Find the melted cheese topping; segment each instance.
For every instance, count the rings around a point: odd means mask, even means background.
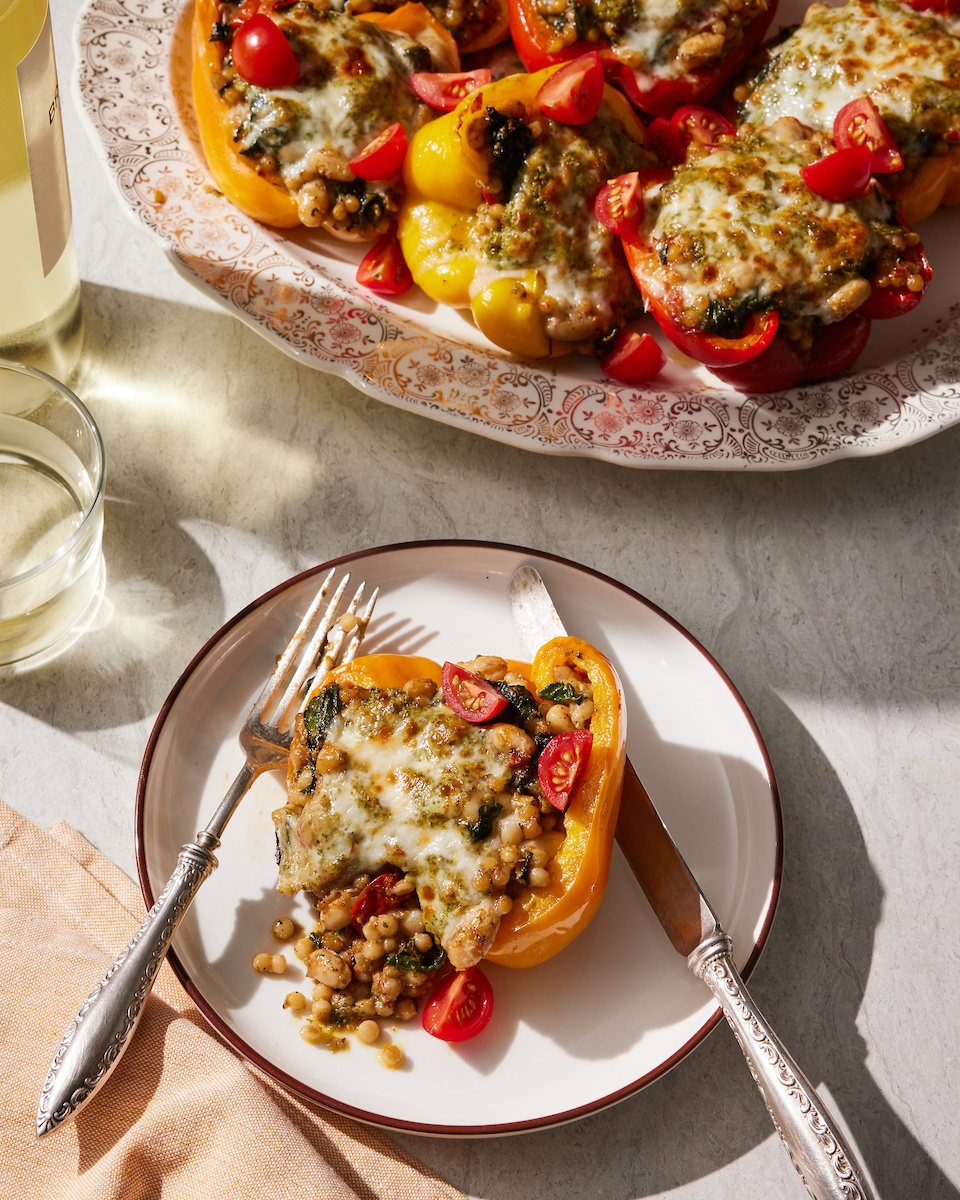
[[[640,300],[617,239],[593,217],[593,200],[607,179],[652,163],[652,157],[629,136],[606,104],[588,125],[577,128],[541,118],[540,131],[511,188],[508,203],[483,209],[474,228],[472,249],[478,263],[471,290],[473,296],[494,279],[504,275],[522,278],[530,268],[539,272],[543,285],[541,299],[548,336],[573,342],[601,336],[639,312]]]
[[[410,37],[336,12],[319,13],[298,7],[275,18],[294,49],[302,73],[292,86],[270,90],[246,85],[237,140],[242,153],[268,152],[276,157],[279,173],[292,190],[306,177],[317,172],[317,152],[333,153],[349,160],[390,124],[399,121],[409,133],[417,128],[422,109],[409,84],[409,73],[429,66],[429,54]]]
[[[783,116],[793,116],[809,127],[832,132],[835,116],[845,104],[869,94],[906,157],[915,160],[929,152],[930,140],[960,129],[960,41],[940,20],[913,11],[896,0],[849,0],[839,9],[815,4],[804,22],[783,44],[757,77],[740,109],[743,121],[764,126]]]
[[[491,748],[485,729],[461,720],[439,698],[423,706],[400,692],[383,690],[355,694],[329,726],[324,744],[342,757],[339,768],[315,776],[313,791],[291,792],[290,804],[273,814],[281,853],[279,890],[289,895],[302,888],[320,893],[363,872],[375,873],[388,863],[415,877],[425,926],[458,965],[455,946],[467,938],[473,962],[491,945],[498,923],[490,896],[473,884],[481,860],[490,854],[490,831],[479,838],[469,819],[479,803],[494,803],[507,787],[512,769],[507,754]]]
[[[680,169],[651,203],[646,237],[664,270],[651,286],[680,297],[680,307],[709,318],[733,318],[737,327],[750,311],[777,308],[786,319],[816,317],[827,323],[846,317],[851,290],[861,290],[860,303],[869,293],[859,282],[897,231],[891,202],[874,190],[851,204],[833,203],[811,193],[800,178],[800,169],[817,156],[817,146],[811,141],[782,142],[773,137],[748,132]],[[727,337],[734,331],[717,328]]]

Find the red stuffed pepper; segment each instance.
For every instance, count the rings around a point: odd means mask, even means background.
[[[652,115],[667,116],[683,105],[710,101],[741,69],[766,32],[776,8],[776,0],[745,0],[735,9],[720,0],[667,0],[657,6],[626,0],[509,0],[511,34],[517,51],[529,71],[598,50],[609,82],[620,88],[637,108]]]
[[[928,285],[932,273],[916,234],[899,223],[895,202],[873,181],[869,169],[860,176],[832,142],[785,117],[773,127],[721,137],[716,146],[691,145],[686,162],[672,173],[662,169],[612,181],[598,198],[597,214],[621,235],[628,260],[647,307],[665,334],[681,351],[739,390],[765,392],[835,375],[852,365],[866,344],[872,320],[893,317],[914,308]]]

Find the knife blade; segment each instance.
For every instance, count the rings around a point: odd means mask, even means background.
[[[691,970],[710,988],[738,1041],[773,1122],[809,1194],[816,1200],[876,1200],[875,1194],[834,1117],[758,1009],[734,964],[731,943],[628,759],[617,827],[617,842],[674,948],[683,956]],[[567,632],[538,570],[523,564],[514,572],[509,587],[513,617],[527,653],[533,655],[541,645]]]
[[[706,938],[720,929],[720,924],[654,807],[629,759],[625,767],[623,793],[617,827],[617,841],[656,915],[676,950],[686,958]],[[532,567],[522,566],[515,571],[510,583],[510,593],[514,619],[526,651],[532,655],[538,647],[553,638],[565,635],[565,628],[539,573]]]

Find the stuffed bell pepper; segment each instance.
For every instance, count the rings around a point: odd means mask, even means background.
[[[510,0],[510,29],[517,51],[529,71],[595,50],[600,53],[609,81],[621,89],[634,105],[653,116],[668,116],[681,105],[709,102],[742,68],[768,28],[776,8],[776,0],[662,0],[655,4],[645,0]]]
[[[569,350],[606,355],[628,322],[643,309],[618,241],[593,215],[593,199],[608,178],[655,162],[643,145],[643,128],[622,95],[605,84],[597,55],[587,55],[575,62],[528,75],[513,75],[485,85],[418,132],[410,146],[404,170],[407,194],[398,225],[400,245],[415,282],[435,301],[470,310],[478,328],[496,345],[523,357],[538,358]]]
[[[849,0],[835,8],[819,2],[810,7],[802,25],[773,49],[758,74],[735,90],[743,122],[768,126],[782,116],[797,117],[809,126],[832,134],[838,147],[869,144],[874,152],[873,170],[899,202],[902,219],[911,226],[943,204],[960,204],[960,39],[956,19],[948,20],[944,6],[930,5],[930,11],[917,11],[895,0]]]
[[[196,0],[193,33],[193,98],[204,155],[218,188],[244,213],[269,225],[321,227],[348,240],[374,240],[393,228],[402,197],[401,169],[408,141],[431,113],[411,88],[411,71],[456,71],[460,62],[453,38],[421,4],[407,3],[393,11],[356,17],[337,11],[325,0],[245,0],[241,3]]]
[[[312,892],[320,919],[298,948],[310,978],[324,989],[323,1020],[349,1026],[369,1017],[411,1018],[431,991],[422,1012],[429,1031],[456,1041],[462,1032],[436,1016],[450,1007],[436,998],[467,990],[479,1006],[490,987],[478,965],[484,960],[515,967],[533,966],[562,950],[591,920],[606,885],[624,767],[624,723],[620,683],[605,656],[582,640],[566,637],[545,644],[530,667],[490,656],[442,666],[428,659],[393,655],[363,656],[319,680],[294,732],[288,771],[288,802],[274,813],[281,893]]]
[[[874,180],[867,148],[849,154],[789,116],[764,129],[743,126],[736,135],[721,135],[714,146],[690,143],[685,163],[672,171],[660,169],[612,180],[597,199],[597,214],[622,236],[627,257],[650,313],[670,340],[689,357],[741,391],[767,392],[833,376],[852,365],[865,346],[872,321],[910,311],[921,299],[932,274],[917,235],[899,221],[896,203]]]

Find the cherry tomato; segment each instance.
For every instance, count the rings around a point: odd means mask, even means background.
[[[685,156],[687,146],[693,142],[710,148],[717,147],[720,136],[729,136],[735,132],[734,127],[723,115],[710,108],[697,105],[686,105],[676,110],[670,121],[673,144],[682,161]]]
[[[801,168],[800,174],[804,182],[812,192],[832,202],[844,202],[863,195],[872,177],[873,152],[868,145],[855,145],[837,150]]]
[[[352,904],[350,913],[352,922],[361,930],[366,921],[372,916],[381,914],[399,906],[404,902],[405,897],[392,894],[392,889],[402,876],[402,872],[398,868],[389,867],[374,878],[364,887]]]
[[[256,12],[241,24],[233,36],[231,52],[235,69],[244,80],[258,87],[274,89],[292,85],[299,77],[299,67],[291,46],[278,26],[265,14]]]
[[[919,277],[922,285],[916,290],[911,290],[907,285],[875,286],[866,302],[857,311],[869,319],[889,319],[911,311],[921,300],[932,278],[933,272],[922,245],[918,244],[902,252],[899,260],[909,276]]]
[[[473,966],[449,975],[439,983],[427,999],[422,1010],[422,1025],[426,1032],[442,1040],[450,1042],[463,1042],[476,1036],[487,1026],[493,1014],[494,994],[488,979],[479,967]]]
[[[594,215],[603,226],[618,236],[629,239],[636,236],[643,211],[644,195],[655,185],[670,180],[671,172],[660,168],[652,168],[643,171],[627,173],[608,181],[599,191],[594,201]]]
[[[872,169],[874,173],[892,173],[902,170],[904,165],[902,156],[887,126],[870,97],[863,97],[847,104],[838,112],[834,122],[833,135],[835,144],[841,149],[856,146],[868,145],[872,152]]]
[[[666,361],[666,357],[655,339],[648,333],[620,330],[615,337],[611,350],[599,360],[605,373],[617,381],[629,384],[643,383],[659,373]]]
[[[489,720],[503,710],[507,704],[507,698],[482,677],[464,670],[456,664],[448,661],[443,664],[441,677],[443,696],[449,707],[461,718],[472,723],[480,723]]]
[[[538,781],[543,795],[553,807],[562,812],[567,809],[579,771],[589,756],[593,740],[593,734],[586,730],[579,729],[558,734],[551,740],[540,754],[538,762]]]
[[[549,117],[569,125],[585,125],[597,115],[603,95],[604,81],[603,67],[597,52],[590,52],[571,61],[562,67],[541,86],[537,98],[540,109]]]
[[[393,296],[402,294],[412,286],[413,280],[408,266],[405,261],[399,242],[393,233],[379,240],[365,256],[358,267],[356,278],[359,284],[380,295]]]
[[[355,175],[366,181],[387,180],[397,175],[403,164],[407,149],[407,136],[404,127],[398,122],[387,127],[360,151],[348,164]]]
[[[466,72],[431,73],[423,72],[415,72],[410,75],[411,86],[419,99],[433,108],[443,112],[452,111],[464,97],[492,82],[492,71],[484,68]]]

